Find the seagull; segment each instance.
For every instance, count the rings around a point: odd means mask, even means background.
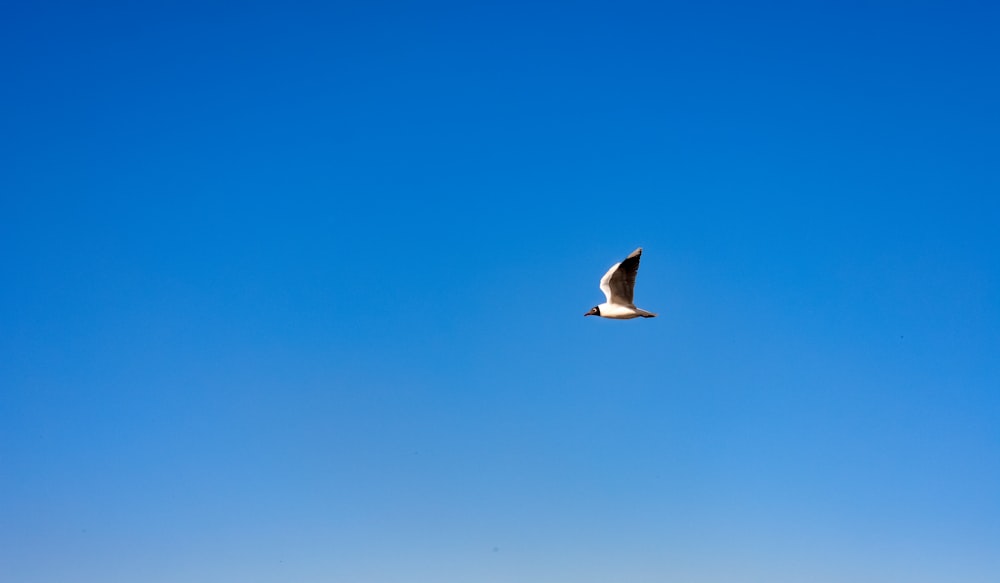
[[[633,296],[635,281],[642,251],[641,247],[634,251],[624,260],[612,266],[602,278],[600,282],[600,288],[604,294],[607,301],[591,309],[585,316],[597,316],[614,319],[630,319],[638,317],[651,318],[657,315],[638,308],[633,304]]]

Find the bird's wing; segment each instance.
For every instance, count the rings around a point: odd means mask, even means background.
[[[609,301],[616,304],[633,306],[634,287],[641,256],[642,248],[638,248],[604,276],[608,281],[605,288],[605,280],[602,278],[602,288],[609,297]]]
[[[613,296],[612,289],[610,285],[610,282],[621,263],[620,262],[613,265],[602,278],[600,282],[600,290],[604,293],[607,302],[611,303]]]

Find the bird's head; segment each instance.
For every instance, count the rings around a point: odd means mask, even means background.
[[[598,306],[595,306],[588,312],[583,315],[585,316],[589,316],[593,315],[596,316],[600,316],[600,310]]]

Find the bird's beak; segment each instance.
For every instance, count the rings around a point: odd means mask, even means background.
[[[584,314],[584,316],[589,316],[594,315],[594,311],[592,310],[590,310],[590,311]]]

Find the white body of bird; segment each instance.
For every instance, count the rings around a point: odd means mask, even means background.
[[[598,316],[613,319],[630,319],[640,317],[654,317],[657,315],[633,306],[626,306],[605,302],[595,307],[599,310]]]

